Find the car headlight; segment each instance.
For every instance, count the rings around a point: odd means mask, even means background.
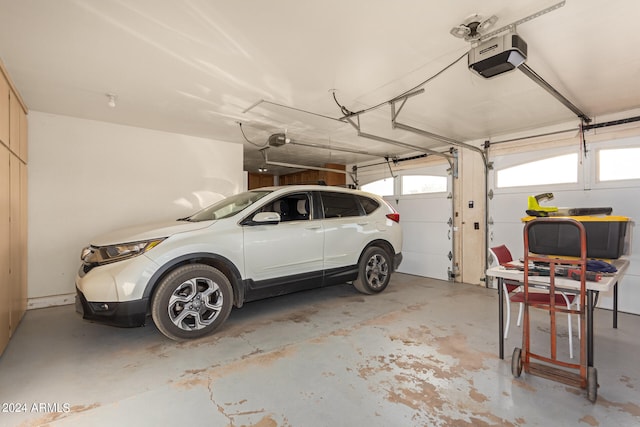
[[[104,246],[89,246],[83,249],[81,254],[81,258],[84,263],[89,264],[99,265],[111,263],[131,258],[142,254],[148,251],[162,242],[165,238],[151,240]]]

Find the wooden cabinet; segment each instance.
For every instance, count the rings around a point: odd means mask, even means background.
[[[313,170],[307,170],[280,176],[280,185],[307,184],[316,184],[322,181],[327,185],[340,186],[346,186],[346,176],[344,173]],[[345,166],[337,164],[327,164],[323,167],[330,169],[345,171]]]
[[[250,190],[258,188],[273,186],[274,184],[274,176],[270,174],[256,173],[248,173],[248,189]]]
[[[2,63],[0,61],[0,237],[0,299],[0,355],[4,350],[25,313],[27,305],[27,117],[26,108],[11,81]]]
[[[283,185],[308,184],[317,184],[319,180],[319,172],[315,170],[307,170],[299,172],[283,175],[280,176],[280,184]]]
[[[9,149],[0,143],[0,237],[0,274],[0,354],[3,352],[9,340],[10,334],[10,314],[11,306],[9,302],[11,297],[9,273],[10,267],[10,256],[11,246],[9,237],[10,235],[10,185],[8,177],[10,176],[10,167],[9,163],[10,155]]]
[[[19,110],[19,126],[20,130],[19,139],[19,156],[26,166],[28,161],[27,142],[28,138],[27,129],[28,129],[27,122],[27,113],[23,110]]]
[[[18,156],[10,155],[10,162],[10,240],[10,268],[9,277],[10,299],[10,331],[12,335],[26,311],[27,296],[26,289],[26,184],[26,167]]]
[[[346,186],[346,176],[344,173],[323,171],[320,174],[320,179],[324,181],[327,185],[336,186]],[[328,163],[323,167],[330,169],[334,169],[342,171],[346,171],[345,165],[337,164],[332,164]]]
[[[10,86],[2,73],[0,73],[0,144],[5,144],[8,148],[9,144],[9,112],[10,108],[9,97]]]
[[[20,266],[20,285],[18,301],[18,310],[17,314],[19,319],[22,319],[27,309],[28,293],[28,283],[27,279],[28,265],[28,253],[27,249],[28,235],[28,222],[27,218],[28,198],[28,183],[27,179],[28,175],[28,171],[26,163],[20,163],[20,209],[20,257],[21,261]],[[26,133],[22,134],[24,139],[26,139]],[[26,113],[25,115],[25,124],[26,122]],[[26,140],[24,146],[26,149]]]
[[[18,156],[20,155],[20,118],[22,110],[20,103],[14,91],[10,89],[9,94],[9,133],[9,145],[11,152]]]

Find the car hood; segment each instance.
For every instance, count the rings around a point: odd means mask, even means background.
[[[96,237],[91,240],[92,246],[103,246],[122,243],[135,242],[159,238],[164,238],[175,234],[207,228],[217,221],[202,221],[198,222],[176,221],[167,221],[163,222],[136,226],[116,230]]]

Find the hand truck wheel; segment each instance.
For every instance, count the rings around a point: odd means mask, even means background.
[[[587,396],[589,400],[593,403],[597,400],[597,390],[598,386],[597,379],[597,369],[591,366],[587,368]]]
[[[522,350],[519,348],[514,348],[513,355],[512,353],[511,369],[513,376],[516,378],[520,377],[522,370]]]

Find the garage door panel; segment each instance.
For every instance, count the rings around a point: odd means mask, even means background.
[[[515,259],[521,258],[524,254],[522,232],[523,234],[523,225],[521,222],[513,223],[503,223],[498,227],[494,227],[490,229],[489,240],[489,247],[493,247],[503,245],[507,246]]]
[[[440,256],[408,251],[410,252],[403,252],[403,260],[398,271],[404,273],[433,278],[444,280],[448,280],[448,270],[451,264],[450,260],[445,256],[440,255]]]
[[[403,260],[399,268],[400,272],[426,277],[448,280],[452,263],[448,256],[452,252],[451,227],[449,223],[452,216],[452,200],[448,198],[449,192],[417,194],[401,196],[388,196],[384,197],[400,214],[400,223],[403,229]],[[430,175],[443,175],[443,169],[449,165],[440,165],[436,167],[423,168],[402,172],[407,175],[425,174]],[[448,188],[451,188],[451,179],[449,175]]]
[[[410,251],[424,253],[447,254],[451,249],[451,243],[448,237],[449,228],[447,224],[430,223],[422,222],[410,222],[402,221],[403,231],[403,251]]]
[[[451,215],[451,200],[443,196],[442,198],[400,198],[396,206],[394,205],[400,214],[403,221],[418,221],[441,222],[447,223]]]

